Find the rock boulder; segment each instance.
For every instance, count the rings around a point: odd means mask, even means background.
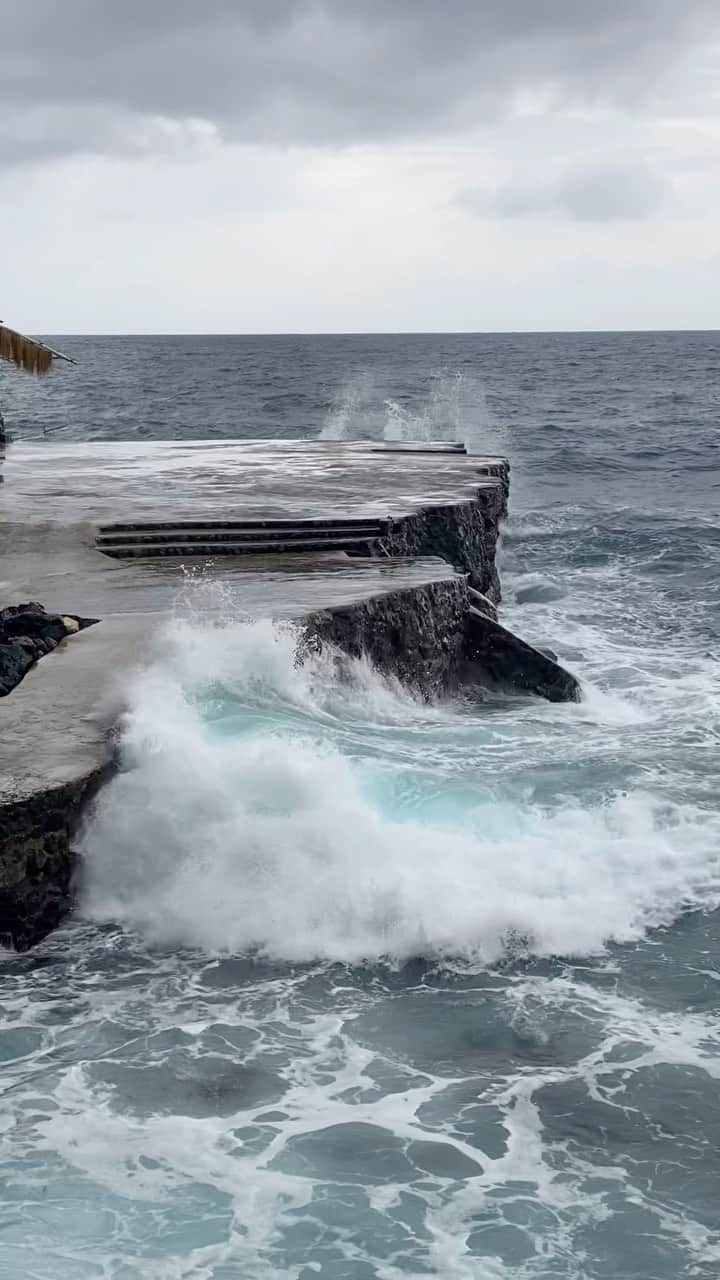
[[[13,690],[37,660],[55,648],[60,641],[91,624],[93,620],[47,613],[42,605],[35,601],[22,604],[9,606],[0,610],[0,696],[5,696]]]
[[[466,683],[476,683],[523,694],[534,694],[554,702],[580,700],[581,692],[578,680],[557,662],[519,637],[486,614],[471,606],[466,615],[463,678]]]

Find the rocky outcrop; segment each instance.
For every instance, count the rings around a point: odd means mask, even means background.
[[[342,609],[314,614],[306,619],[297,659],[328,644],[353,658],[367,658],[377,670],[396,679],[428,701],[475,686],[524,695],[533,695],[555,702],[580,700],[580,683],[552,657],[529,644],[497,622],[495,607],[460,578],[374,598]]]
[[[37,791],[21,799],[0,802],[0,945],[25,950],[41,939],[61,922],[71,908],[73,881],[77,860],[73,847],[73,838],[83,810],[109,772],[107,768],[98,769],[74,782]]]
[[[47,613],[42,605],[34,602],[5,607],[0,612],[0,696],[5,696],[15,688],[37,660],[53,650],[61,640],[92,624],[94,620]]]
[[[580,687],[577,679],[546,653],[532,646],[484,613],[471,606],[467,611],[464,624],[464,661],[462,671],[462,681],[523,694],[533,694],[554,702],[580,700]]]
[[[335,610],[313,614],[306,619],[299,654],[327,643],[353,658],[367,657],[378,671],[395,678],[428,700],[441,696],[457,686],[464,654],[464,620],[468,598],[466,581],[461,577],[398,591]]]

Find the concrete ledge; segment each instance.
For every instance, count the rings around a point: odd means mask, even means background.
[[[114,679],[137,658],[151,621],[138,616],[103,623],[68,639],[38,664],[0,704],[0,944],[25,949],[58,925],[71,906],[75,858],[72,841],[83,810],[114,765],[112,729],[122,704]]]

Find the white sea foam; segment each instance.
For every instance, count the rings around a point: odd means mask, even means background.
[[[671,805],[639,790],[613,790],[591,804],[542,796],[531,770],[500,785],[498,746],[483,739],[483,719],[417,708],[360,665],[342,679],[327,654],[297,666],[292,631],[257,622],[221,628],[184,624],[170,634],[164,659],[136,678],[123,735],[124,770],[106,789],[83,838],[88,870],[83,909],[94,918],[127,921],[153,939],[236,953],[256,948],[272,957],[298,960],[459,955],[494,961],[510,947],[563,955],[594,952],[608,941],[633,939],[649,926],[668,920],[684,907],[713,899],[720,885],[718,820],[691,805]],[[440,733],[455,763],[472,753],[474,770],[438,769],[428,776],[428,725]],[[583,724],[575,709],[548,708],[546,733],[564,715],[563,736]],[[520,753],[542,757],[543,709],[534,713],[534,743],[518,738]]]

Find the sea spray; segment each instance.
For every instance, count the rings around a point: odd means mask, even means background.
[[[331,654],[312,655],[299,665],[294,630],[265,621],[221,627],[179,622],[166,638],[165,657],[135,678],[123,730],[122,771],[103,793],[83,838],[86,873],[82,911],[96,920],[123,920],[158,942],[189,944],[217,952],[259,952],[277,959],[402,960],[419,955],[495,961],[509,949],[545,954],[595,953],[610,941],[633,939],[692,905],[706,903],[718,889],[718,822],[690,807],[664,804],[644,790],[609,789],[586,804],[543,788],[537,764],[553,754],[543,737],[598,730],[587,707],[582,715],[515,711],[515,735],[523,759],[503,768],[498,715],[449,706],[419,707],[361,663],[339,672]],[[619,722],[614,702],[608,723]]]
[[[320,434],[320,440],[373,439],[391,442],[440,441],[465,443],[469,452],[502,452],[497,444],[504,434],[492,425],[483,382],[479,377],[456,370],[441,370],[429,375],[429,386],[422,398],[412,397],[406,401],[387,395],[378,376],[370,370],[364,370],[349,377],[336,394]]]

